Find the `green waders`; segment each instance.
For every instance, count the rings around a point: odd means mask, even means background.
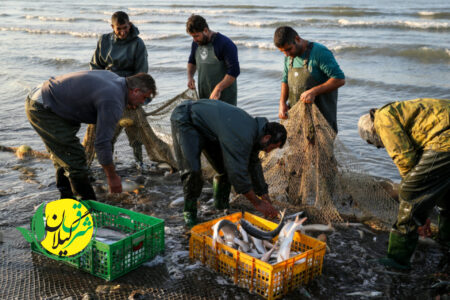
[[[58,116],[49,109],[45,108],[43,104],[28,97],[25,104],[25,107],[28,119],[33,127],[42,139],[47,149],[50,154],[56,170],[56,184],[61,194],[61,198],[74,198],[74,195],[78,195],[84,200],[95,200],[96,196],[89,180],[89,176],[85,153],[84,149],[76,135],[80,127],[80,123],[74,123]]]
[[[206,46],[199,45],[196,51],[195,55],[198,72],[199,99],[208,99],[217,84],[222,81],[226,74],[226,66],[224,61],[221,61],[215,56],[213,42],[215,37],[214,33],[210,41]],[[220,209],[224,209],[229,208],[229,199],[231,187],[226,173],[221,172],[215,176],[213,182],[213,195],[215,208]],[[235,80],[228,88],[222,91],[220,100],[235,106],[237,105],[237,84]],[[215,170],[224,169],[219,166],[215,167]],[[218,161],[213,158],[208,161]]]
[[[441,242],[449,244],[450,238],[449,204],[450,198],[450,152],[437,152],[429,150],[425,150],[415,167],[403,178],[400,186],[399,199],[400,203],[397,221],[392,230],[390,236],[387,257],[379,260],[381,264],[401,269],[406,269],[410,267],[409,262],[417,244],[418,239],[417,228],[424,225],[433,208],[437,205],[440,211],[439,220],[439,232],[438,236]]]
[[[210,95],[218,83],[223,80],[226,74],[226,66],[224,61],[221,61],[215,56],[213,42],[215,37],[214,33],[210,42],[206,45],[199,45],[195,53],[196,65],[198,72],[198,79],[199,99],[209,99]],[[237,84],[235,80],[230,86],[221,92],[220,100],[235,106],[237,105]]]
[[[303,67],[299,68],[293,68],[293,59],[291,58],[288,74],[289,100],[289,106],[292,107],[298,102],[302,93],[320,84],[313,77],[308,69],[309,58],[313,43],[309,42],[307,47]],[[316,96],[314,103],[328,122],[331,127],[337,132],[337,98],[338,94],[336,90]]]

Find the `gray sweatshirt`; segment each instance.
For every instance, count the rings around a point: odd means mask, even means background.
[[[42,94],[44,106],[51,109],[54,113],[70,122],[78,123],[97,124],[96,129],[96,137],[95,146],[98,160],[101,165],[107,165],[112,163],[112,145],[111,141],[113,137],[115,128],[122,115],[127,102],[128,91],[125,79],[109,71],[103,70],[98,70],[94,71],[84,71],[66,74],[61,76],[51,78],[42,85]]]

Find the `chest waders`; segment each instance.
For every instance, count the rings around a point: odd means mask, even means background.
[[[293,58],[290,58],[290,62],[288,74],[289,99],[289,106],[292,107],[298,102],[302,93],[320,84],[313,77],[308,69],[310,53],[314,43],[309,42],[307,46],[305,54],[304,65],[300,68],[293,68]],[[316,105],[331,127],[337,132],[337,98],[338,94],[337,89],[331,92],[321,94],[315,97],[314,104]]]
[[[215,37],[214,33],[210,42],[206,45],[199,45],[195,54],[196,64],[198,71],[198,79],[199,99],[208,99],[211,93],[219,82],[222,81],[226,74],[226,68],[225,61],[220,61],[215,55],[213,43]],[[235,80],[230,86],[221,92],[220,100],[235,106],[237,105],[237,84]]]
[[[198,70],[198,75],[199,99],[205,99],[209,98],[216,85],[221,81],[222,81],[226,74],[226,66],[224,61],[220,61],[216,56],[214,50],[213,42],[216,35],[214,33],[209,44],[203,46],[199,45],[196,51],[195,57]],[[213,192],[214,204],[217,209],[224,209],[229,208],[229,197],[231,189],[231,185],[228,180],[226,172],[215,175],[213,181]],[[220,100],[235,106],[237,105],[237,84],[235,80],[230,86],[221,92]]]

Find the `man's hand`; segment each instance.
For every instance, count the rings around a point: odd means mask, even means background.
[[[209,98],[210,99],[219,100],[221,95],[221,91],[218,87],[218,85],[216,85],[216,86],[212,92]]]
[[[301,94],[300,99],[303,103],[313,103],[315,99],[316,95],[314,91],[311,89],[306,91]]]
[[[188,79],[188,81],[187,85],[189,89],[195,89],[196,87],[195,83],[195,79],[191,78],[192,79]]]
[[[265,200],[261,199],[260,199],[257,201],[253,202],[253,204],[256,210],[257,210],[264,214],[264,216],[269,218],[271,219],[275,218],[278,214],[278,212],[271,204],[271,203]]]
[[[417,231],[420,236],[425,237],[430,237],[432,234],[431,228],[430,226],[431,222],[429,218],[428,217],[424,225],[419,227],[418,227]]]
[[[109,192],[112,193],[121,193],[122,191],[121,177],[117,175],[112,177],[107,177],[107,179],[109,187]]]
[[[287,112],[289,108],[288,108],[287,104],[283,101],[284,102],[280,102],[279,109],[279,118],[282,119],[287,119],[288,117],[288,116]]]

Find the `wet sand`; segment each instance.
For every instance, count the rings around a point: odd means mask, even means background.
[[[165,170],[155,169],[139,174],[135,170],[127,168],[119,171],[119,175],[135,180],[146,187],[135,193],[116,195],[108,195],[104,190],[104,176],[100,169],[93,169],[97,180],[95,187],[100,201],[115,205],[154,216],[165,220],[165,252],[137,269],[111,282],[106,281],[66,265],[30,252],[29,246],[14,227],[24,225],[43,198],[23,199],[21,215],[13,220],[3,220],[0,224],[2,239],[0,243],[0,299],[156,299],[261,299],[256,295],[251,294],[245,289],[236,287],[231,280],[195,261],[189,260],[189,231],[183,226],[182,205],[170,207],[171,202],[182,197],[182,188],[178,174],[170,174]],[[297,289],[285,297],[285,299],[423,299],[448,299],[450,288],[448,284],[450,271],[449,257],[450,252],[435,245],[419,245],[412,261],[413,269],[409,272],[400,272],[372,264],[367,261],[384,255],[387,248],[388,233],[375,231],[368,226],[360,227],[337,226],[335,232],[326,234],[328,249],[324,259],[322,275],[306,286]],[[223,216],[223,212],[216,212],[208,202],[212,197],[211,187],[207,182],[199,202],[199,214],[201,222]],[[229,213],[245,210],[258,215],[246,201],[233,201]],[[52,190],[47,193],[45,197],[57,197],[57,192]],[[319,232],[311,235],[317,236]]]

